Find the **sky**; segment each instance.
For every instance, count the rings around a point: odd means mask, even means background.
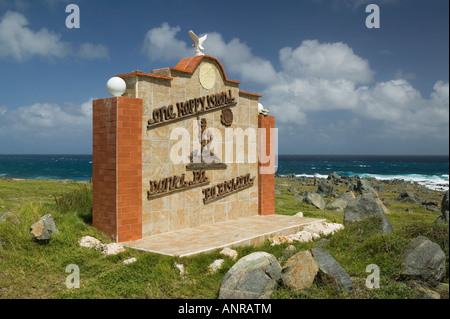
[[[239,0],[218,1],[212,0],[0,0],[0,154],[92,154],[92,99],[110,97],[105,86],[108,78],[137,70],[148,73],[154,69],[175,66],[180,59],[195,55],[188,32],[192,28],[198,35],[209,34],[204,44],[206,54],[216,57],[223,64],[227,77],[241,82],[239,89],[263,95],[260,101],[276,120],[279,154],[445,155],[449,155],[449,0],[299,0],[293,1]],[[80,28],[67,28],[66,19],[73,12],[65,8],[70,4],[78,5],[80,13]],[[379,28],[367,28],[366,20],[372,21],[373,11],[365,10],[370,3],[379,7]]]

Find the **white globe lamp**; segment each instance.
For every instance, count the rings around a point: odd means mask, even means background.
[[[122,78],[118,77],[113,77],[108,80],[108,81],[106,85],[107,90],[111,95],[115,97],[119,97],[123,95],[126,90],[126,83]]]

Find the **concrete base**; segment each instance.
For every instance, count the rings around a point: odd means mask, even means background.
[[[121,243],[126,247],[138,250],[166,255],[183,257],[197,254],[210,252],[227,247],[232,247],[250,245],[258,246],[263,244],[265,240],[276,235],[288,235],[300,231],[303,227],[313,223],[318,223],[325,222],[325,219],[307,218],[294,216],[278,215],[270,215],[266,216],[256,215],[254,216],[232,220],[166,233],[146,237],[136,241]]]

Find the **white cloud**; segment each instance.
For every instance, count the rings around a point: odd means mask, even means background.
[[[354,54],[353,50],[345,44],[340,42],[336,43],[320,43],[316,40],[305,40],[298,48],[294,49],[287,47],[280,50],[280,61],[282,65],[284,73],[296,77],[308,77],[321,78],[335,80],[348,80],[357,83],[367,83],[371,81],[374,73],[370,68],[369,62]]]
[[[79,57],[86,60],[101,59],[109,59],[109,52],[107,47],[103,45],[99,44],[97,45],[90,43],[83,43],[80,47],[78,54]]]
[[[264,59],[256,56],[252,53],[250,48],[247,44],[242,42],[238,39],[234,38],[226,44],[221,35],[215,32],[208,33],[208,37],[205,43],[205,53],[219,59],[230,72],[240,75],[243,81],[248,81],[259,84],[267,85],[271,83],[275,83],[278,76],[270,61]]]
[[[62,133],[67,136],[75,136],[81,132],[87,131],[91,131],[92,121],[92,98],[90,100],[80,105],[66,104],[62,105],[46,103],[36,103],[32,105],[21,107],[14,110],[10,110],[4,107],[0,111],[1,116],[0,121],[0,132],[5,133],[1,135],[25,137],[29,139],[32,132],[31,139],[35,134],[38,135],[52,136],[58,139]]]
[[[181,59],[187,57],[192,56],[193,51],[187,47],[186,43],[175,38],[176,34],[180,31],[180,27],[172,27],[167,23],[163,23],[160,27],[149,30],[146,35],[144,40],[143,47],[144,52],[147,54],[150,60],[154,61],[158,60],[163,61],[168,61],[172,59]]]
[[[4,16],[0,24],[0,57],[10,57],[16,60],[21,61],[36,55],[51,57],[65,57],[69,52],[69,45],[60,40],[60,36],[44,28],[39,31],[35,32],[27,27],[28,23],[27,19],[22,14],[8,11]]]
[[[109,58],[108,48],[103,45],[87,43],[83,43],[78,50],[73,49],[74,45],[70,43],[61,40],[61,36],[45,28],[38,31],[34,31],[28,27],[29,23],[24,15],[16,12],[8,11],[2,18],[0,22],[0,58],[9,58],[21,62],[37,56],[48,58],[62,58],[74,55],[72,52],[78,52],[75,55],[82,59],[90,60],[95,59]]]
[[[423,97],[419,91],[407,81],[416,75],[397,70],[395,79],[382,82],[374,82],[374,73],[367,60],[359,56],[344,42],[322,43],[317,40],[305,40],[296,48],[286,47],[279,51],[280,70],[277,72],[270,61],[255,55],[247,44],[236,38],[226,42],[218,32],[210,32],[205,43],[205,53],[216,57],[223,63],[228,76],[238,75],[243,82],[259,85],[262,89],[264,107],[269,109],[285,132],[294,131],[313,136],[319,142],[332,141],[343,144],[352,140],[353,136],[373,141],[379,136],[396,140],[421,140],[426,147],[426,139],[448,140],[449,110],[449,82],[437,81],[430,97]],[[175,38],[180,31],[180,27],[171,27],[166,23],[160,27],[150,30],[147,34],[145,42],[150,58],[156,60],[178,59],[193,56],[194,50],[189,48],[185,42]]]
[[[242,77],[242,80],[266,85],[274,81],[277,75],[271,63],[264,59],[254,56],[248,45],[235,38],[228,42],[224,41],[221,35],[215,32],[210,32],[205,43],[205,54],[213,56],[219,59],[226,69],[233,73],[238,74]],[[167,23],[163,23],[160,27],[154,28],[148,31],[144,39],[143,48],[145,54],[153,61],[165,61],[178,60],[193,56],[195,49],[191,47],[185,42],[176,38],[177,34],[181,31],[180,26],[172,27]]]

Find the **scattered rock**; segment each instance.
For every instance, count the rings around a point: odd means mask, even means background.
[[[0,217],[0,223],[6,220],[9,215],[12,213],[9,212],[7,212],[1,216]]]
[[[321,210],[322,210],[325,208],[326,204],[324,199],[319,194],[315,193],[308,193],[306,197],[305,198],[305,202]]]
[[[341,212],[343,212],[350,202],[351,202],[356,199],[356,198],[355,194],[351,191],[347,191],[347,192],[342,193],[338,198],[331,201],[326,205],[326,208],[330,210],[335,210]]]
[[[279,259],[279,262],[282,263],[288,259],[296,253],[296,247],[293,245],[289,245],[283,252]]]
[[[438,205],[438,203],[433,201],[427,200],[422,202],[422,206],[428,207],[426,206],[432,206],[437,207]]]
[[[319,268],[317,263],[308,249],[307,251],[303,251],[296,254],[288,259],[282,270],[281,277],[281,281],[282,285],[292,290],[296,291],[311,288],[311,287],[318,272]]]
[[[419,197],[417,193],[407,192],[402,192],[397,198],[396,200],[398,201],[407,202],[405,203],[419,204],[421,203]]]
[[[372,194],[365,194],[367,195],[362,195],[352,202],[347,206],[344,212],[344,225],[350,222],[360,222],[372,217],[380,217],[382,221],[380,226],[383,233],[392,233],[393,229],[392,225],[389,220],[384,213],[382,208],[376,199]]]
[[[299,212],[293,216],[300,217],[304,217],[304,216],[302,212]]]
[[[70,183],[74,183],[76,182],[75,180],[67,179],[62,179],[57,181],[60,183],[66,184]]]
[[[292,186],[291,185],[288,189],[288,191],[294,194],[298,194],[298,190]]]
[[[336,223],[330,223],[324,222],[322,223],[314,223],[306,226],[301,230],[306,231],[312,233],[316,233],[320,235],[321,236],[329,236],[327,235],[333,234],[338,231],[344,229],[344,225]]]
[[[282,195],[282,192],[279,190],[275,190],[275,195]]]
[[[433,289],[436,289],[434,290],[440,294],[440,299],[449,299],[449,284],[444,283],[440,283]]]
[[[101,249],[102,245],[101,242],[97,239],[93,237],[89,236],[85,236],[80,239],[79,244],[82,247],[98,249]]]
[[[305,199],[305,197],[301,195],[296,195],[298,196],[294,196],[293,199],[294,201],[303,202]]]
[[[450,223],[449,222],[449,191],[447,191],[443,197],[441,204],[441,211],[442,215],[437,218],[436,222]]]
[[[429,211],[435,212],[438,213],[442,212],[437,208],[432,206],[425,206],[425,208]]]
[[[384,202],[379,198],[375,198],[376,201],[382,209],[384,214],[387,215],[385,214],[389,214],[391,213],[389,209],[385,206]]]
[[[292,243],[296,241],[299,242],[309,242],[313,240],[312,234],[310,232],[304,231],[300,231],[298,232],[293,234],[287,235],[283,235],[275,236],[269,239],[270,240],[272,241],[272,246],[277,245],[283,243]]]
[[[434,287],[444,278],[446,269],[445,263],[446,261],[446,255],[438,244],[432,242],[423,236],[418,236],[410,242],[406,248],[404,253],[402,256],[402,267],[401,276],[410,279],[417,279],[425,282],[431,286]]]
[[[127,265],[133,263],[137,261],[138,260],[134,257],[127,259],[123,261],[123,264]]]
[[[310,242],[318,239],[322,236],[327,236],[336,232],[344,228],[343,224],[332,223],[328,223],[325,222],[321,223],[315,223],[305,226],[304,226],[302,230],[296,233],[288,235],[281,235],[275,236],[269,239],[273,243],[270,245],[277,245],[282,243],[305,242]]]
[[[180,272],[180,277],[184,278],[187,274],[187,270],[186,272],[183,264],[174,263],[174,267],[177,268]]]
[[[329,283],[333,285],[340,291],[345,290],[348,294],[352,294],[353,288],[351,279],[349,275],[331,255],[328,251],[321,247],[316,247],[311,249],[311,253],[319,268],[319,271],[316,278],[319,282],[325,283]]]
[[[417,289],[417,293],[415,297],[415,299],[441,299],[440,294],[437,292],[428,288],[423,286],[419,286]]]
[[[343,198],[338,198],[336,199],[335,199],[326,204],[326,209],[340,212],[344,212],[345,208],[348,206],[349,202],[349,201]]]
[[[277,283],[281,276],[281,266],[273,255],[263,252],[256,252],[242,258],[227,272],[222,281],[219,293],[219,299],[268,299],[276,288]]]
[[[117,254],[125,251],[125,248],[121,245],[117,243],[103,244],[97,239],[93,237],[89,236],[85,236],[80,239],[79,244],[82,247],[90,248],[98,250],[107,255],[117,255]]]
[[[52,214],[48,214],[44,216],[38,221],[31,226],[31,232],[35,238],[35,239],[40,240],[50,240],[52,234],[57,234],[58,230],[54,221],[51,215]]]
[[[336,195],[334,188],[332,184],[326,180],[322,180],[321,182],[320,180],[318,187],[316,191],[316,193],[322,196],[323,197],[335,197]]]
[[[365,179],[361,179],[358,175],[354,175],[356,176],[353,176],[351,181],[351,185],[349,188],[349,190],[355,193],[358,193],[362,195],[370,194],[374,196],[376,198],[378,197],[378,193],[375,190],[371,185],[369,181]]]
[[[220,250],[220,254],[227,256],[233,259],[234,261],[238,256],[238,252],[235,250],[228,248],[224,248],[221,252]]]
[[[125,251],[125,248],[119,244],[117,243],[112,243],[108,244],[102,244],[101,247],[101,251],[103,254],[110,255],[117,255],[117,254]]]
[[[278,204],[278,206],[282,206],[286,204],[282,201],[279,201]]]
[[[321,247],[330,242],[330,239],[324,238],[321,239],[316,242],[316,245]]]
[[[221,268],[224,261],[224,259],[218,259],[216,260],[208,266],[209,271],[212,273],[214,273]]]
[[[415,213],[410,209],[409,208],[405,210],[405,212],[410,213]]]
[[[330,174],[327,178],[327,180],[329,180],[333,182],[335,182],[340,181],[341,177],[342,176],[340,176],[336,173],[334,172]]]

